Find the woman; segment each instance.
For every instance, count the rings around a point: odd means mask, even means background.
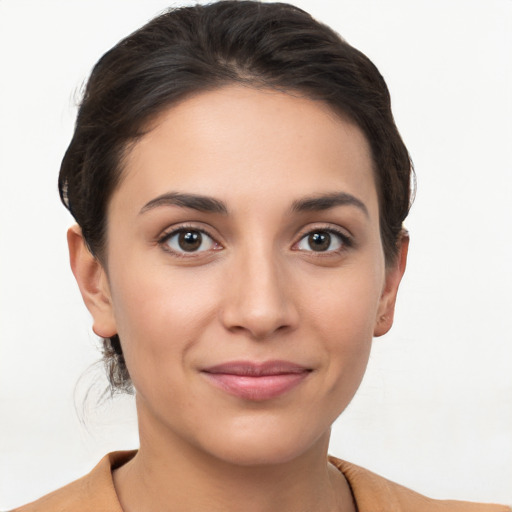
[[[508,507],[431,501],[354,465],[326,456],[331,425],[352,399],[366,368],[372,337],[386,333],[392,325],[396,295],[406,264],[408,237],[402,225],[409,208],[411,164],[391,115],[388,91],[381,76],[369,60],[300,10],[284,4],[222,2],[211,6],[179,9],[160,16],[116,46],[101,59],[88,82],[73,138],[62,163],[59,185],[62,199],[79,224],[67,233],[72,268],[93,321],[93,331],[104,340],[105,360],[114,389],[135,389],[140,435],[140,450],[107,455],[88,476],[20,510],[240,510],[504,510]]]

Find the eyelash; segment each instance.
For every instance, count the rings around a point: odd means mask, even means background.
[[[165,232],[157,241],[164,251],[168,252],[174,255],[174,256],[186,258],[197,257],[197,255],[207,251],[196,252],[192,252],[188,253],[186,251],[180,252],[172,249],[168,244],[169,240],[175,236],[181,233],[192,232],[196,232],[200,233],[204,235],[213,241],[213,243],[219,246],[219,248],[213,250],[219,250],[223,247],[216,241],[214,237],[209,234],[205,229],[192,225],[182,225],[177,228],[174,228],[170,231]]]
[[[330,235],[335,235],[340,241],[341,247],[335,250],[321,251],[295,249],[298,251],[309,253],[315,257],[326,257],[340,254],[354,246],[354,242],[352,237],[341,231],[330,226],[320,226],[301,233],[299,240],[292,245],[295,247],[308,236],[317,233],[326,233]],[[164,251],[168,252],[178,257],[189,258],[197,257],[197,255],[208,251],[192,251],[188,253],[186,251],[180,252],[172,249],[168,244],[169,240],[180,233],[191,232],[197,232],[207,236],[212,242],[219,246],[212,251],[221,250],[223,247],[205,229],[192,225],[182,225],[177,228],[174,228],[170,231],[164,233],[157,241]]]
[[[316,233],[326,233],[330,235],[334,235],[339,239],[341,246],[339,249],[326,251],[315,251],[311,250],[307,251],[298,249],[300,251],[309,253],[315,257],[327,257],[335,255],[339,255],[348,250],[354,247],[354,241],[352,237],[342,231],[330,226],[319,226],[308,230],[300,235],[299,241],[293,245],[296,246],[307,237]]]

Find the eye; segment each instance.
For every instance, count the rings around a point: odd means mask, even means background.
[[[167,246],[166,249],[178,254],[193,253],[198,253],[212,250],[219,249],[220,245],[216,242],[205,232],[197,229],[187,228],[181,228],[165,235],[159,242],[165,246]]]
[[[339,251],[346,246],[350,246],[350,239],[344,234],[331,230],[315,230],[308,233],[303,237],[301,239],[296,246],[298,250],[302,251],[325,252],[334,252]]]

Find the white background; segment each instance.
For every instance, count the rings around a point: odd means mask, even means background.
[[[390,86],[396,120],[414,160],[418,176],[417,199],[407,224],[411,234],[410,261],[399,300],[395,326],[389,335],[376,340],[367,375],[356,398],[334,427],[331,452],[431,496],[512,503],[512,165],[512,0],[299,0],[295,3],[329,24],[376,63]],[[99,357],[88,317],[68,267],[65,232],[72,220],[59,202],[56,183],[60,161],[70,139],[80,86],[101,53],[170,4],[161,0],[0,0],[0,510],[34,499],[86,473],[107,451],[138,446],[132,399],[120,399],[97,408],[94,403],[105,382],[99,367],[84,373]],[[81,410],[87,388],[95,383],[85,410],[85,426],[78,418],[74,403]]]

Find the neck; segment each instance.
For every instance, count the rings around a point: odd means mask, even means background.
[[[114,472],[114,484],[124,512],[143,512],[155,510],[162,512],[180,511],[239,512],[304,512],[312,510],[316,512],[356,512],[349,486],[341,473],[327,462],[329,432],[322,437],[306,452],[291,460],[276,464],[243,465],[235,464],[217,458],[192,445],[165,432],[159,432],[153,423],[141,421],[139,425],[140,435],[140,449],[132,460]]]

